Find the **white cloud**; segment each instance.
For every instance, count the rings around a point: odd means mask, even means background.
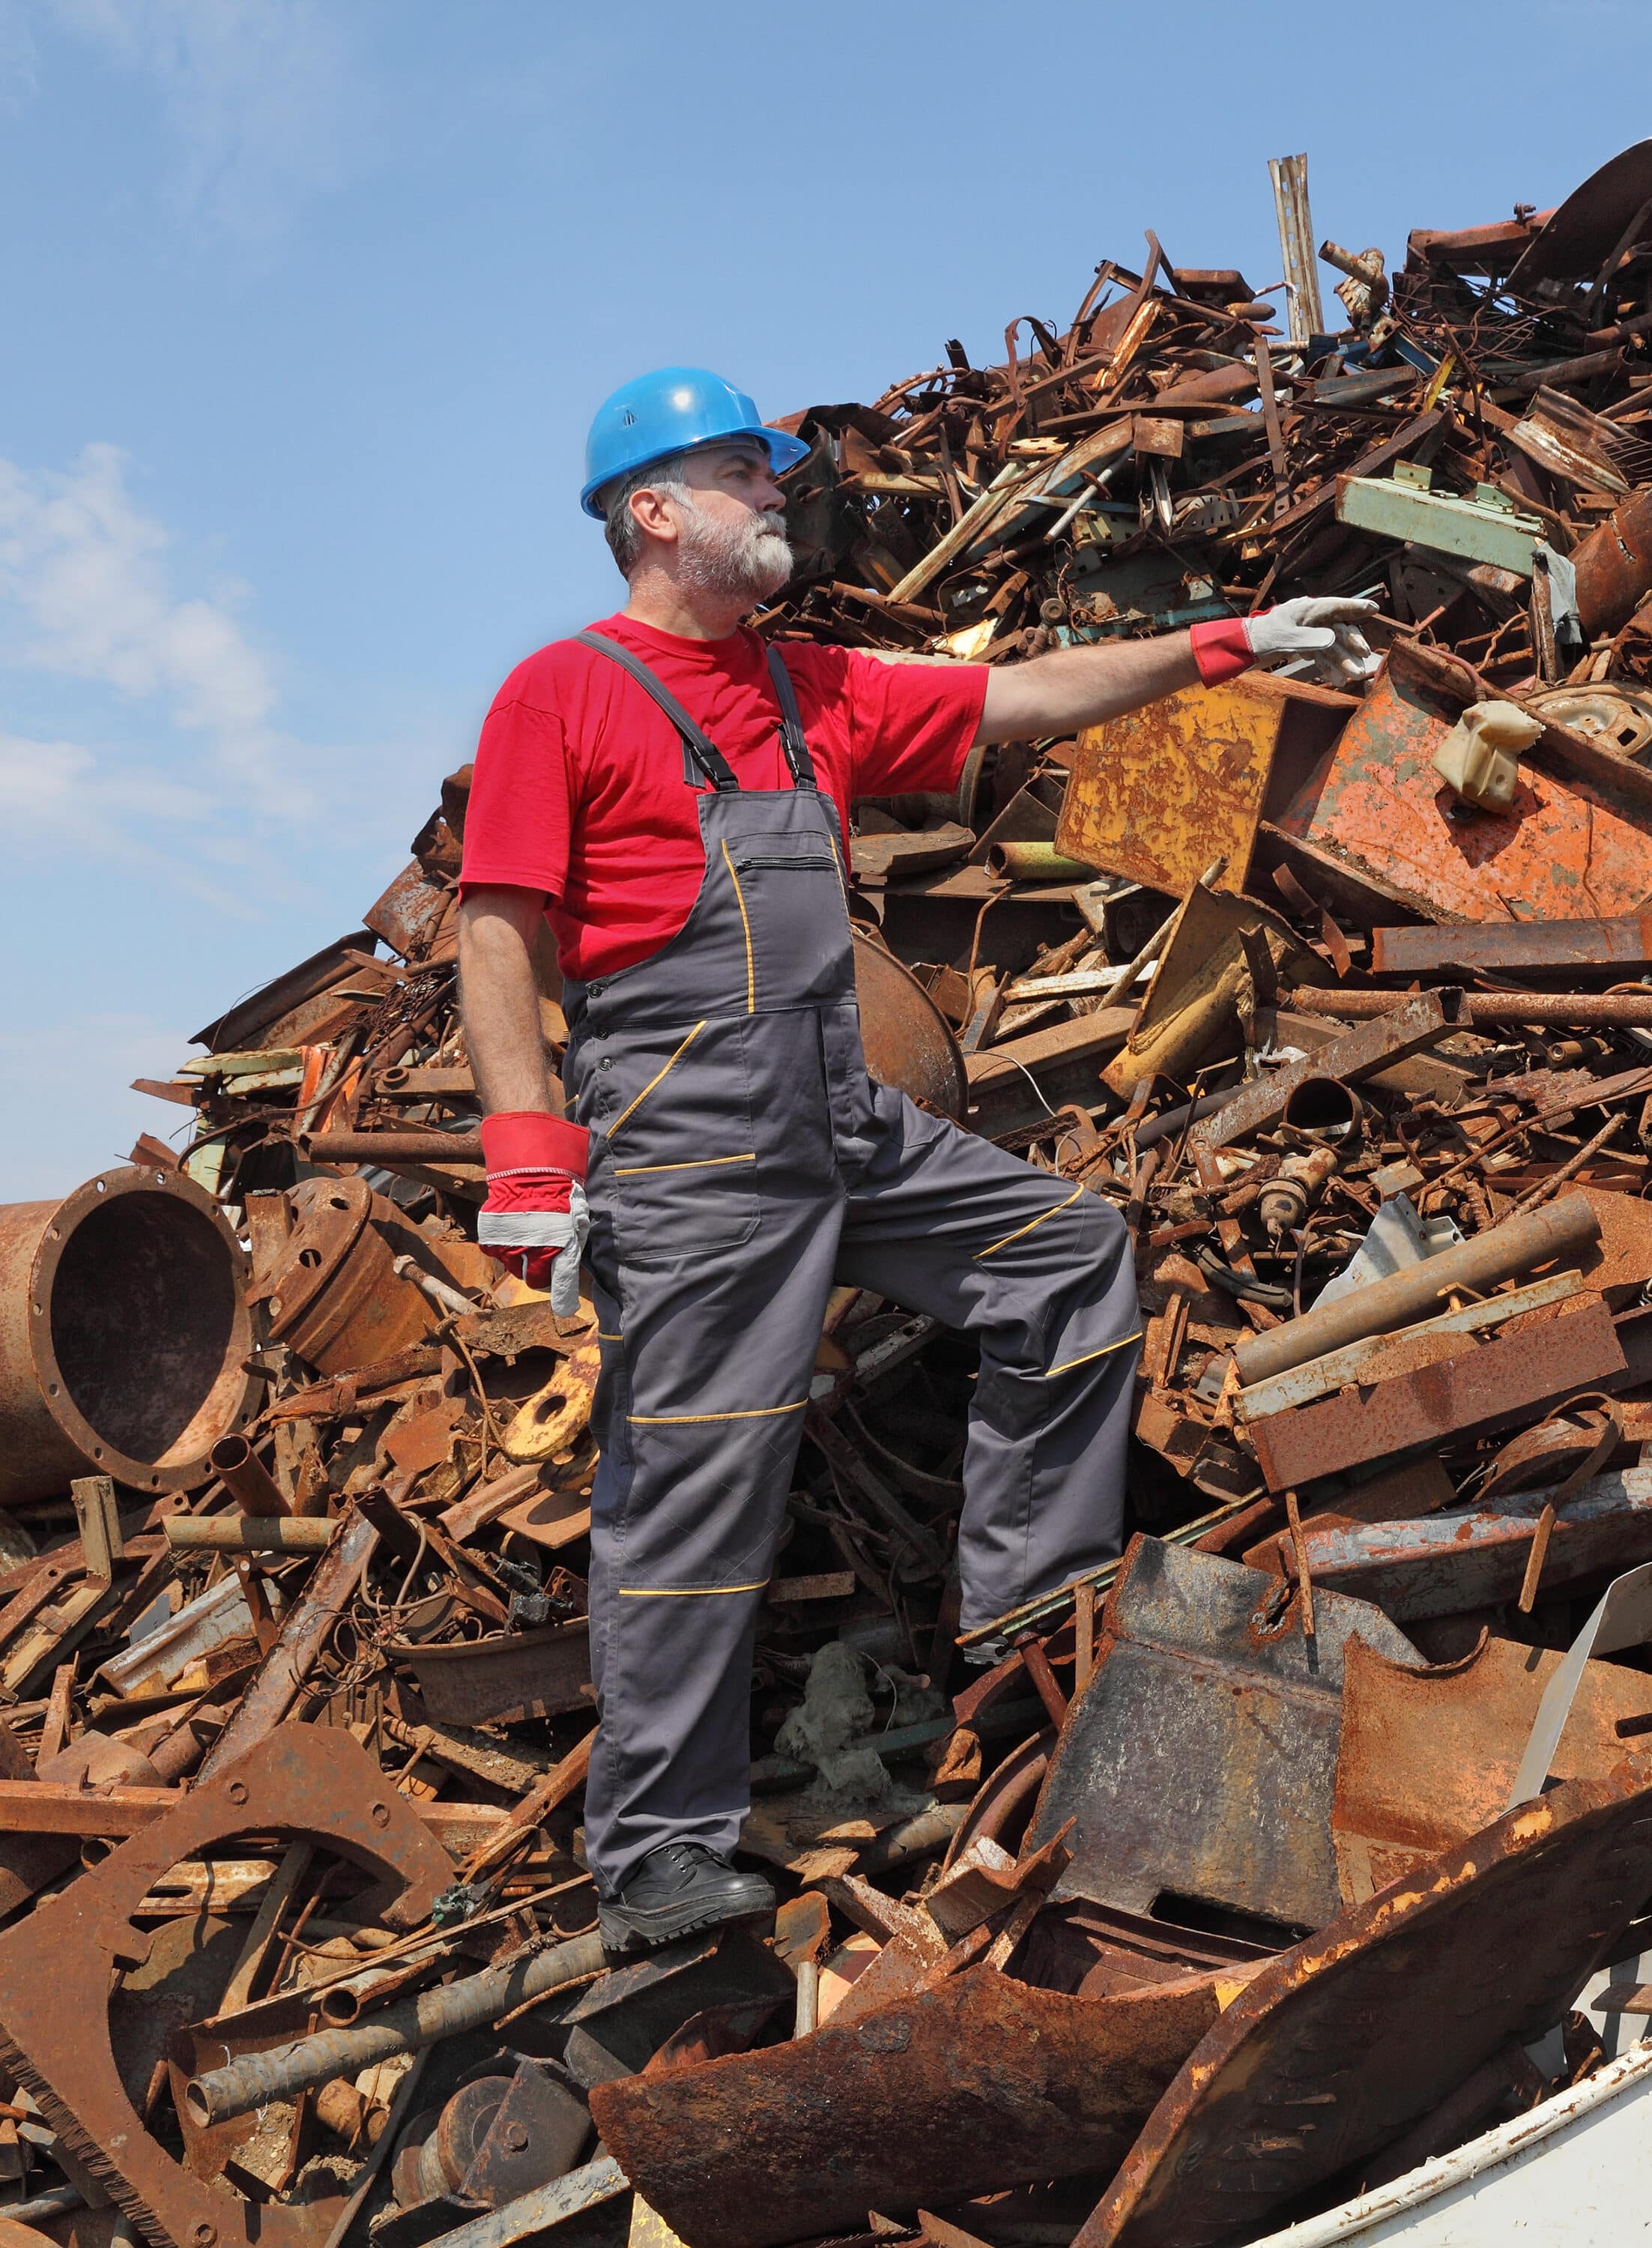
[[[306,0],[45,0],[56,20],[123,64],[142,71],[155,83],[180,154],[170,197],[177,209],[230,233],[256,237],[278,232],[294,205],[339,185],[357,162],[363,142],[360,88],[347,91],[349,43],[339,10]]]
[[[262,795],[270,792],[281,743],[268,722],[278,696],[268,666],[221,600],[175,596],[168,582],[166,530],[134,506],[126,489],[124,456],[113,445],[88,444],[68,473],[29,473],[0,460],[0,599],[10,603],[10,631],[0,626],[0,648],[14,661],[112,687],[128,698],[164,697],[175,723],[206,733],[220,762]]]

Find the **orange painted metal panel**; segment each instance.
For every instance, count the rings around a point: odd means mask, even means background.
[[[1467,668],[1403,647],[1395,650],[1337,743],[1278,820],[1283,833],[1318,846],[1357,873],[1374,875],[1431,920],[1475,922],[1581,919],[1634,912],[1652,895],[1652,827],[1641,774],[1598,767],[1586,778],[1570,750],[1561,760],[1551,728],[1522,762],[1515,803],[1506,816],[1465,808],[1432,767],[1435,751],[1472,696]]]

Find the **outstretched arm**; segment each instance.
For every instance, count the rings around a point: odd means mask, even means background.
[[[1302,654],[1313,657],[1339,682],[1369,675],[1376,661],[1356,627],[1376,611],[1370,600],[1305,597],[1250,617],[1225,619],[1159,637],[1110,641],[1059,649],[1024,663],[996,667],[991,671],[977,745],[1062,736],[1125,714],[1200,682],[1210,685],[1237,675],[1262,656]]]

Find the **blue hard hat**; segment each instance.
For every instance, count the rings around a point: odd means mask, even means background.
[[[703,368],[672,367],[655,370],[622,385],[599,407],[587,438],[585,481],[579,499],[585,512],[600,519],[604,512],[595,496],[616,479],[658,460],[701,445],[742,435],[759,439],[767,448],[772,470],[777,476],[805,459],[810,449],[803,441],[763,424],[752,398],[723,378]]]

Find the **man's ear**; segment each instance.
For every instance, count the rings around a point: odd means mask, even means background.
[[[644,486],[632,495],[628,503],[634,519],[641,533],[658,540],[675,543],[679,534],[679,527],[669,502],[665,496],[650,487]]]

